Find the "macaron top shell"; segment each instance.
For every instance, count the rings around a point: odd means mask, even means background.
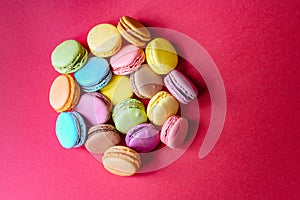
[[[91,57],[87,62],[85,66],[75,73],[74,76],[77,82],[81,85],[85,87],[88,86],[93,86],[97,84],[103,79],[106,77],[110,70],[108,62],[103,58],[97,57]]]
[[[138,69],[140,65],[144,62],[145,58],[145,55],[143,50],[133,45],[129,45],[122,47],[122,49],[117,53],[110,58],[110,63],[112,67],[114,73],[120,75],[125,75],[129,74]]]
[[[175,148],[179,146],[183,143],[185,138],[187,134],[188,128],[188,123],[186,119],[178,116],[171,116],[171,117],[167,119],[167,120],[164,124],[161,131],[161,141],[165,144],[171,148]]]
[[[143,64],[137,71],[133,72],[130,76],[130,83],[133,90],[135,94],[139,97],[143,99],[149,99],[153,97],[156,93],[162,90],[163,86],[163,84],[162,77],[151,70],[149,66],[147,64]]]
[[[186,104],[197,97],[198,93],[197,89],[196,88],[192,82],[183,75],[183,74],[176,70],[172,70],[164,79],[164,82],[166,86],[170,92],[176,99],[182,103]]]
[[[153,40],[147,45],[145,52],[146,54],[146,58],[147,62],[153,71],[159,74],[166,74],[168,73],[176,67],[178,62],[178,57],[175,49],[171,43],[167,40],[162,38],[157,38]]]
[[[160,91],[150,99],[150,100],[147,107],[147,115],[150,121],[154,124],[159,126],[163,125],[166,120],[171,116],[176,114],[179,108],[179,104],[177,100],[170,94],[169,93],[164,91]]]
[[[88,45],[95,56],[106,57],[108,57],[112,55],[118,51],[121,47],[122,40],[121,36],[116,27],[110,24],[99,24],[91,29],[88,34],[87,39]]]

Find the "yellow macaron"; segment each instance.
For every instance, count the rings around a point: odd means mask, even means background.
[[[175,49],[171,43],[167,40],[162,38],[157,38],[153,40],[147,45],[145,52],[146,54],[146,59],[148,64],[155,73],[160,74],[167,74],[174,69],[177,65],[178,61],[178,57]]]
[[[109,57],[113,55],[118,51],[120,50],[122,42],[122,38],[119,32],[116,27],[110,24],[99,24],[91,29],[88,34],[87,38],[87,42],[89,47],[91,51],[95,56],[102,57]]]

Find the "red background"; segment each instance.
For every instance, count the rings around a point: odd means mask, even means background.
[[[51,1],[0,1],[1,46],[0,50],[1,70],[0,87],[1,93],[0,136],[0,199],[172,199],[300,199],[299,162],[299,123],[300,119],[299,106],[300,95],[299,72],[300,3],[296,1],[244,1],[191,1],[176,2],[163,0],[155,1],[136,1],[132,2],[104,0],[105,1]],[[85,41],[88,32],[94,25],[105,22],[116,24],[118,19],[124,15],[133,16],[149,26],[163,27],[179,31],[195,39],[209,52],[219,68],[225,84],[228,101],[228,108],[225,126],[219,141],[211,153],[203,160],[198,160],[198,153],[203,137],[196,137],[191,146],[181,158],[168,167],[158,171],[126,178],[111,175],[84,149],[65,150],[60,147],[55,136],[54,127],[57,114],[49,107],[48,94],[51,83],[57,75],[50,64],[50,53],[60,41],[71,38]],[[203,124],[209,117],[209,110],[204,107]],[[207,127],[203,126],[198,131],[204,133]]]

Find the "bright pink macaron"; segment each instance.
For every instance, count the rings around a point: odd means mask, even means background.
[[[114,55],[110,58],[110,62],[112,69],[113,73],[117,75],[127,75],[137,70],[145,60],[145,55],[143,50],[133,45],[127,45],[122,48],[118,53]]]
[[[186,77],[183,74],[176,70],[172,70],[164,79],[164,82],[170,93],[180,102],[184,104],[187,104],[198,96],[198,92],[196,88],[192,82]]]
[[[82,95],[77,105],[74,109],[76,111],[80,113],[85,119],[88,126],[93,126],[98,124],[102,124],[108,121],[111,115],[112,109],[112,105],[110,101],[103,95],[102,94],[97,92],[92,92],[94,93],[86,93]]]
[[[178,116],[173,116],[169,117],[163,125],[161,130],[161,134],[160,136],[161,142],[167,145],[168,147],[173,148],[173,149],[178,147],[183,143],[188,131],[188,123],[186,119]]]

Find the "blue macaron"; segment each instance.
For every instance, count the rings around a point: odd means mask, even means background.
[[[112,72],[111,71],[108,63],[104,58],[98,57],[93,57],[89,58],[85,66],[75,73],[74,76],[76,80],[85,92],[94,92],[106,86],[110,80],[112,76]]]
[[[82,146],[84,144],[87,134],[87,129],[86,124],[83,118],[79,113],[75,112],[63,112],[58,115],[58,117],[56,121],[56,135],[60,144],[65,148],[70,149],[68,148],[73,148]]]

